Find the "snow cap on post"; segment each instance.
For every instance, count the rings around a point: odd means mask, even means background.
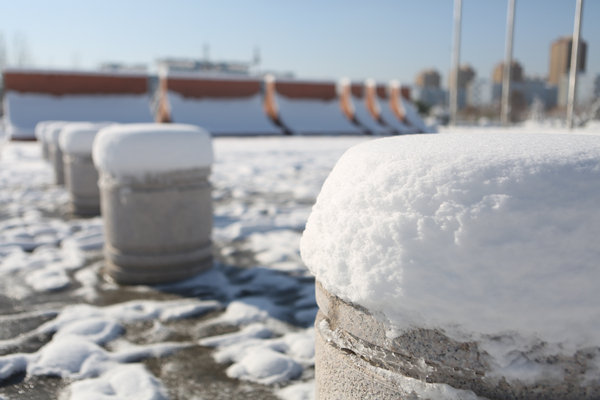
[[[600,248],[597,243],[600,230],[600,137],[580,135],[524,134],[445,134],[382,139],[359,145],[346,152],[327,179],[310,216],[300,244],[303,260],[326,290],[344,300],[361,306],[386,319],[391,338],[416,327],[466,333],[470,337],[510,332],[552,343],[569,343],[575,347],[600,346],[599,308]]]
[[[69,122],[65,121],[57,121],[51,123],[46,126],[44,130],[45,134],[45,142],[53,145],[58,146],[58,141],[62,128]]]
[[[125,177],[141,178],[149,174],[158,174],[200,168],[209,168],[213,162],[213,155],[211,137],[207,131],[197,126],[181,124],[156,124],[130,124],[114,125],[101,129],[96,136],[93,147],[93,158],[95,166],[103,173],[108,174],[116,178]]]
[[[114,123],[111,122],[99,122],[95,123],[91,122],[79,122],[66,124],[62,129],[59,136],[59,145],[63,153],[83,155],[91,156],[94,138],[99,130]]]

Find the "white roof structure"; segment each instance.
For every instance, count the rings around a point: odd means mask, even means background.
[[[370,111],[367,102],[367,98],[365,94],[365,86],[361,83],[351,82],[345,78],[340,81],[340,93],[343,109],[345,104],[347,117],[355,121],[369,133],[379,135],[386,135],[392,133],[390,129],[375,119],[374,115],[379,114]]]
[[[96,72],[7,69],[4,73],[5,94],[4,101],[7,134],[13,139],[30,140],[35,139],[35,128],[38,122],[52,120],[77,121],[111,121],[124,123],[143,122],[152,122],[153,118],[150,109],[146,75],[137,73],[110,72]]]
[[[403,123],[393,110],[391,104],[388,85],[377,85],[373,80],[367,80],[365,84],[367,102],[372,103],[375,110],[379,110],[379,117],[394,133],[401,134],[406,134],[417,133],[417,131]]]
[[[263,97],[261,93],[262,80],[256,78],[206,74],[178,73],[169,72],[166,76],[161,78],[161,89],[164,103],[162,109],[165,114],[159,117],[164,120],[201,126],[215,136],[228,135],[279,135],[283,132],[271,121],[263,109]]]
[[[267,89],[267,101],[274,101],[273,108],[279,121],[291,132],[297,134],[362,134],[362,130],[346,118],[343,113],[337,94],[336,82],[329,82],[286,80],[279,81],[271,79],[266,81]]]

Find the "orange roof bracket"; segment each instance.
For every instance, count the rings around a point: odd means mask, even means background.
[[[271,75],[266,75],[264,81],[264,95],[263,106],[265,114],[274,122],[277,123],[279,120],[279,108],[277,102],[275,91],[275,77]]]
[[[159,123],[163,123],[172,122],[171,109],[170,103],[169,103],[167,91],[168,91],[167,84],[167,80],[165,75],[161,75],[159,81],[158,106],[155,117],[155,121]]]
[[[383,123],[381,116],[381,110],[377,98],[377,88],[374,80],[370,79],[367,79],[364,86],[365,90],[364,89],[365,94],[364,99],[366,108],[373,118],[378,122]]]
[[[354,122],[356,121],[355,114],[355,108],[352,99],[351,87],[349,79],[343,78],[345,79],[340,80],[338,88],[339,93],[340,107],[342,112],[350,121]]]
[[[392,111],[397,118],[404,123],[408,123],[406,119],[406,111],[400,97],[401,95],[401,86],[399,82],[395,80],[392,80],[389,85],[390,96],[389,97],[390,107]]]

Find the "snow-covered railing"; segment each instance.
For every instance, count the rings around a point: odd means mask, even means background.
[[[395,97],[396,93],[391,96],[389,85],[381,85],[370,79],[365,82],[365,101],[368,109],[375,119],[390,129],[394,134],[405,134],[418,133],[418,130],[403,121],[403,111],[399,109],[397,105],[400,101]]]
[[[178,123],[194,124],[202,127],[216,136],[225,135],[279,135],[283,131],[270,120],[263,109],[263,97],[261,91],[262,80],[254,77],[183,73],[169,72],[161,77],[160,88],[161,97],[157,119],[160,123],[170,121]]]
[[[359,134],[363,133],[359,127],[346,118],[342,109],[337,93],[336,83],[327,81],[278,80],[268,76],[265,82],[266,88],[265,108],[272,119],[285,127],[288,133],[303,134]]]
[[[340,159],[326,181],[309,218],[301,243],[302,259],[316,276],[318,312],[316,340],[317,399],[409,398],[458,399],[492,398],[497,399],[591,399],[600,396],[600,293],[596,287],[600,279],[600,247],[597,243],[600,231],[600,137],[583,135],[533,134],[456,134],[407,136],[375,140],[352,148]]]
[[[100,176],[101,207],[105,232],[105,244],[104,251],[108,274],[121,284],[152,284],[178,280],[190,277],[212,266],[212,209],[211,188],[208,178],[213,160],[212,144],[209,132],[195,126],[178,124],[123,124],[110,126],[100,130],[95,138],[93,148],[93,159]]]
[[[70,200],[70,211],[78,215],[100,215],[100,194],[98,184],[98,173],[92,161],[92,148],[94,139],[98,131],[112,123],[91,123],[68,123],[61,129],[58,141],[62,153],[65,185],[69,192]]]
[[[127,72],[101,72],[33,69],[6,69],[3,73],[5,90],[4,101],[7,134],[13,139],[26,140],[35,138],[35,127],[38,122],[52,120],[77,121],[112,121],[124,123],[143,122],[151,122],[153,118],[150,111],[148,87],[146,74]]]

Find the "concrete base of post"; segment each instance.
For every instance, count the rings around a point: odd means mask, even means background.
[[[316,322],[316,394],[318,399],[375,399],[388,400],[429,398],[436,392],[443,396],[442,385],[449,385],[452,389],[470,391],[479,396],[491,399],[591,399],[600,398],[600,383],[586,381],[586,371],[594,371],[600,349],[590,349],[578,352],[573,356],[537,356],[534,362],[540,366],[545,366],[557,373],[533,382],[526,379],[509,379],[492,371],[492,367],[488,363],[489,355],[474,342],[460,342],[447,337],[443,331],[432,329],[414,329],[394,338],[387,337],[385,323],[362,307],[346,302],[328,292],[317,282],[316,298],[320,309]],[[534,355],[522,354],[525,359]]]
[[[99,175],[93,163],[91,156],[83,156],[64,154],[63,157],[65,183],[70,195],[70,209],[75,214],[83,216],[94,216],[100,214],[100,191],[98,185]]]
[[[102,175],[100,180],[102,213],[105,225],[105,255],[107,266],[107,273],[119,283],[128,284],[154,284],[175,281],[188,278],[212,266],[212,244],[210,239],[212,228],[212,208],[211,187],[207,179],[211,170],[207,168],[151,176],[142,180],[116,181],[110,177]]]
[[[45,141],[41,141],[42,159],[48,161],[50,158],[48,143]]]

